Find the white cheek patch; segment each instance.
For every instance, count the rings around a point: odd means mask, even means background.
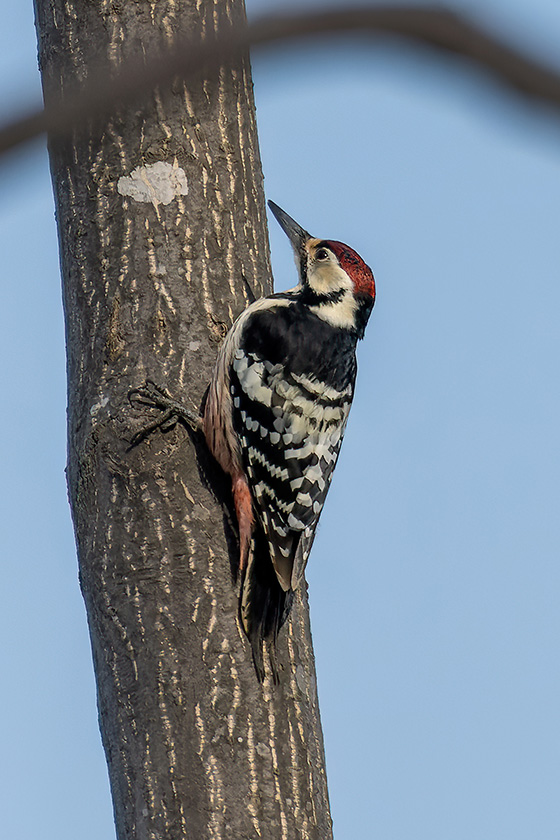
[[[330,261],[325,264],[314,264],[308,274],[308,284],[316,293],[321,295],[328,294],[342,290],[353,291],[353,285],[351,280],[347,273],[336,263]]]
[[[335,302],[326,302],[309,308],[319,317],[333,326],[340,328],[352,328],[355,324],[355,317],[357,309],[357,302],[352,292],[347,292],[341,299]]]
[[[354,296],[354,288],[351,278],[336,262],[330,261],[327,264],[315,264],[307,277],[309,285],[317,295],[343,295],[334,300],[329,300],[310,306],[310,310],[323,320],[337,328],[350,329],[355,325],[355,316],[357,309],[357,302]]]

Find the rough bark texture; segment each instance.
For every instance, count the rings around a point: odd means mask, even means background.
[[[134,108],[122,109],[103,124],[50,147],[58,219],[67,331],[69,394],[69,490],[77,539],[81,583],[88,614],[97,679],[100,723],[110,774],[119,839],[208,840],[253,838],[326,840],[332,836],[306,597],[299,597],[292,619],[280,638],[281,685],[257,683],[248,644],[238,625],[234,533],[228,524],[228,486],[208,458],[204,445],[180,426],[153,435],[130,451],[129,438],[151,417],[129,406],[128,391],[149,377],[193,408],[201,403],[220,341],[247,301],[244,276],[257,297],[271,285],[262,183],[249,65],[245,61],[213,78],[150,93]],[[245,15],[242,0],[36,0],[40,59],[47,100],[86,80],[97,62],[116,68],[126,57],[160,45],[180,32],[211,32],[221,19],[240,20]]]

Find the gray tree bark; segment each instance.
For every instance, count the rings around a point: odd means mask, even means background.
[[[245,280],[256,296],[271,291],[271,280],[262,182],[249,62],[223,68],[216,76],[145,93],[145,100],[50,147],[59,234],[68,350],[68,484],[77,542],[81,584],[87,610],[97,682],[100,725],[109,768],[119,840],[210,840],[252,838],[326,840],[332,836],[306,596],[303,592],[279,641],[280,686],[257,683],[249,647],[237,621],[236,546],[229,515],[227,483],[209,459],[202,443],[180,425],[167,432],[157,431],[131,450],[128,441],[151,418],[130,406],[128,392],[149,377],[192,407],[200,405],[222,337],[247,302]],[[46,100],[51,101],[83,82],[99,63],[116,70],[126,58],[160,47],[180,33],[210,33],[222,22],[244,20],[243,0],[35,0],[40,60]]]

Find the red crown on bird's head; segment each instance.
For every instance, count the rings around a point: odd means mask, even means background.
[[[340,265],[343,269],[353,281],[356,294],[370,297],[375,301],[376,290],[373,272],[356,251],[342,242],[329,240],[324,242],[336,256]]]

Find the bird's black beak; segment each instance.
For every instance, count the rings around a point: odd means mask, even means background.
[[[269,199],[268,205],[280,225],[288,237],[298,258],[301,257],[305,244],[311,238],[310,234],[306,231],[276,204]]]

